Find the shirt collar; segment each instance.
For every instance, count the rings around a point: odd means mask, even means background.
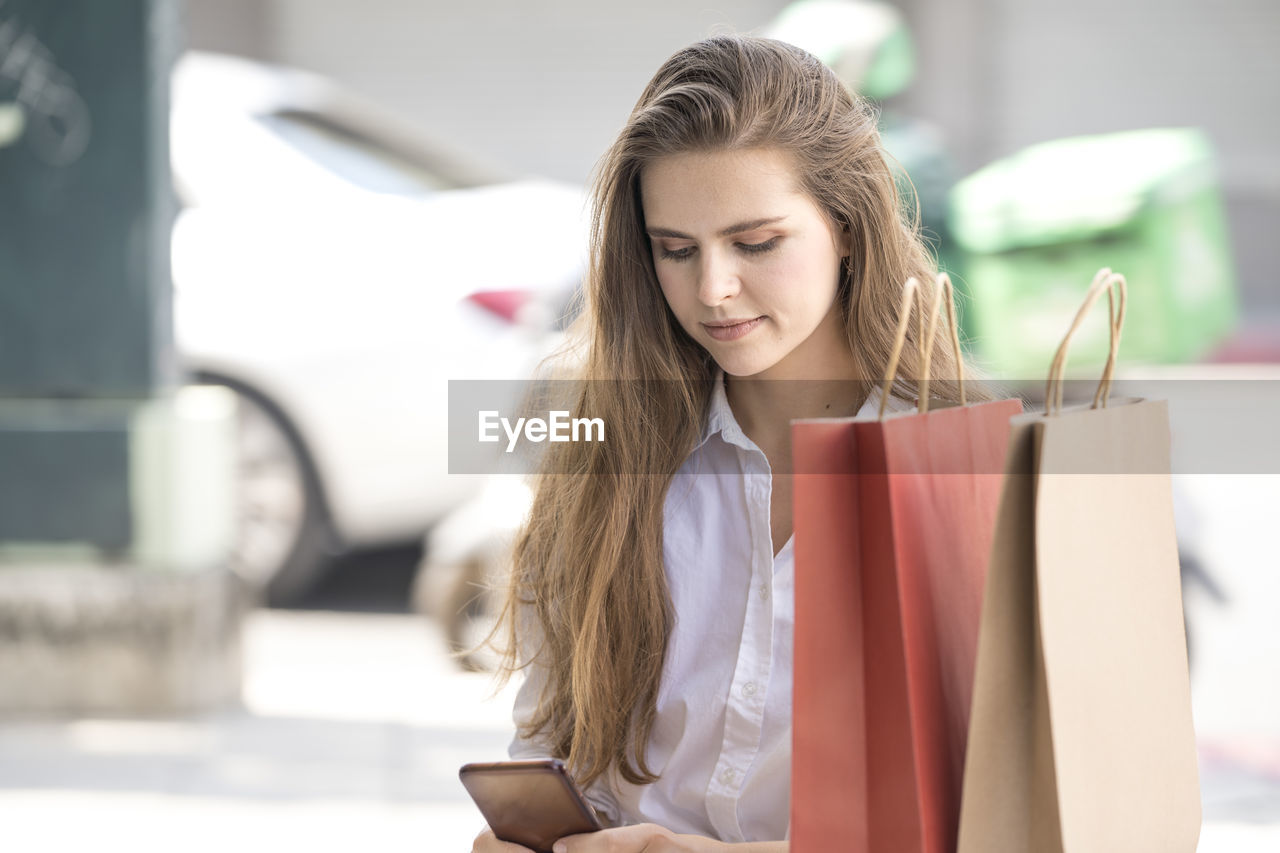
[[[721,433],[726,441],[736,444],[743,444],[745,438],[728,403],[723,371],[717,369],[714,378],[707,420],[699,444],[701,446],[714,435]]]

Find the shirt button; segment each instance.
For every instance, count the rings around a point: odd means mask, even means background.
[[[759,587],[759,594],[762,600],[767,601],[769,598],[770,592],[769,585],[765,583],[761,583]]]
[[[736,777],[735,771],[731,768],[725,768],[721,774],[721,782],[732,785]]]
[[[743,687],[743,692],[745,696],[750,697],[754,696],[757,691],[757,686],[755,682],[747,682]]]

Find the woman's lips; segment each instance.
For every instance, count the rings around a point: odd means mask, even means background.
[[[713,324],[704,323],[702,324],[712,338],[718,341],[733,341],[745,336],[762,323],[765,318],[762,316],[751,319]]]

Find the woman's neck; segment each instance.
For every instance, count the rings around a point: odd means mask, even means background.
[[[746,435],[770,456],[774,450],[789,449],[790,421],[797,419],[854,416],[865,402],[870,385],[855,378],[808,380],[770,380],[726,377],[726,395],[734,416]]]

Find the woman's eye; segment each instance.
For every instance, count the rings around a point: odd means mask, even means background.
[[[760,243],[750,244],[739,243],[738,245],[741,250],[750,254],[755,254],[767,252],[775,248],[780,238],[776,236],[768,240]]]
[[[775,248],[780,240],[780,236],[776,236],[766,241],[758,243],[736,243],[738,249],[747,254],[760,254],[770,251]],[[674,249],[661,248],[661,258],[665,260],[681,261],[689,259],[695,251],[695,246],[687,246]]]

